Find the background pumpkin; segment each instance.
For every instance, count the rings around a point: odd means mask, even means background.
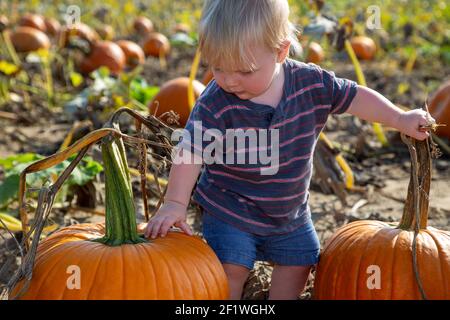
[[[48,17],[45,18],[46,32],[47,34],[52,37],[56,37],[59,33],[61,29],[61,25],[60,25],[59,21],[54,18]]]
[[[97,41],[92,44],[91,48],[91,52],[81,61],[80,67],[80,71],[85,74],[87,74],[93,71],[102,66],[106,66],[113,74],[117,74],[123,70],[125,66],[126,62],[126,58],[124,53],[120,47],[115,43],[108,41]]]
[[[166,36],[160,33],[152,32],[145,39],[143,45],[143,49],[146,56],[160,57],[161,56],[166,57],[169,53],[171,48],[170,43]]]
[[[319,43],[314,42],[310,42],[307,52],[307,56],[306,61],[309,62],[317,64],[321,62],[324,58],[324,52],[322,48]]]
[[[375,43],[371,38],[364,36],[356,36],[351,39],[351,45],[356,55],[359,59],[366,60],[371,60],[374,58],[376,51],[377,48]]]
[[[39,244],[31,281],[19,298],[24,299],[180,299],[226,299],[228,295],[228,285],[225,273],[220,262],[212,250],[200,237],[187,235],[180,232],[169,232],[166,237],[153,240],[147,240],[139,236],[137,231],[132,189],[122,138],[112,138],[102,143],[102,153],[104,161],[106,181],[106,224],[82,224],[66,227],[48,237]],[[77,266],[79,271],[79,286],[74,289],[70,287],[70,266]],[[11,297],[15,297],[24,287],[24,282],[19,282],[12,291]],[[143,231],[144,224],[138,230]]]
[[[152,21],[146,17],[142,16],[140,16],[135,19],[133,23],[133,27],[136,32],[142,35],[145,35],[150,33],[154,31],[154,27]]]
[[[98,34],[92,28],[87,25],[83,23],[77,23],[70,26],[71,27],[66,27],[62,33],[62,37],[61,41],[63,46],[67,46],[69,42],[69,40],[73,37],[77,37],[82,39],[90,43],[94,42],[100,38]]]
[[[185,77],[179,77],[165,83],[160,89],[158,93],[149,104],[149,113],[158,117],[164,113],[172,110],[180,116],[179,122],[181,127],[184,127],[189,117],[191,109],[188,99],[188,90],[189,78]],[[205,88],[203,84],[197,80],[193,80],[193,86],[195,99],[198,98]],[[163,121],[167,121],[164,117]]]
[[[120,40],[116,42],[120,47],[124,53],[126,57],[126,63],[129,67],[133,68],[140,64],[143,64],[145,61],[145,57],[144,53],[142,49],[139,45],[132,41],[126,40]]]
[[[427,226],[428,212],[428,196],[430,188],[431,165],[428,141],[420,142],[416,141],[411,144],[417,151],[418,164],[417,173],[412,173],[408,190],[408,194],[402,218],[398,226],[380,221],[359,221],[348,224],[338,230],[328,241],[321,255],[316,274],[314,290],[315,299],[419,299],[423,297],[430,299],[450,299],[450,232],[443,231]],[[378,266],[380,271],[380,288],[371,288],[368,284],[371,266]],[[413,240],[416,228],[418,229],[416,248],[416,253],[418,272],[419,277],[416,277],[413,260],[414,244]],[[414,185],[414,174],[422,184],[419,189]],[[423,287],[424,297],[419,287],[419,282]]]
[[[428,107],[430,112],[439,124],[444,124],[447,126],[441,126],[437,128],[437,134],[450,138],[450,79],[440,86],[430,99]]]
[[[41,49],[46,49],[50,48],[51,43],[47,35],[41,31],[31,27],[17,27],[10,35],[11,41],[14,47],[17,52],[26,52],[35,51]]]
[[[18,24],[21,26],[25,26],[34,28],[41,31],[45,33],[47,30],[45,20],[42,16],[37,14],[27,13],[21,17]]]

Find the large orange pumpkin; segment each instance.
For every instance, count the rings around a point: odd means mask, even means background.
[[[51,43],[48,37],[45,33],[34,28],[25,26],[16,28],[10,35],[10,39],[14,47],[17,52],[28,52],[35,51],[41,49],[46,49],[50,48]]]
[[[364,36],[356,36],[351,39],[351,45],[357,57],[362,60],[371,60],[374,58],[376,51],[377,48],[375,43],[371,38]]]
[[[46,28],[45,20],[42,16],[37,14],[27,13],[21,17],[18,24],[21,26],[25,26],[34,28],[39,30],[43,32],[47,32],[47,26]]]
[[[164,113],[172,110],[180,116],[179,122],[181,127],[185,126],[190,114],[191,110],[188,99],[188,90],[189,78],[185,77],[181,77],[174,79],[167,82],[161,87],[158,93],[149,104],[149,113],[158,117]],[[205,88],[203,84],[197,80],[193,80],[194,97],[198,98]],[[162,119],[165,121],[168,119],[164,118]]]
[[[166,36],[160,33],[153,32],[148,35],[144,41],[143,45],[143,49],[146,56],[151,56],[155,57],[166,56],[169,54],[171,48],[170,43]]]
[[[126,62],[126,58],[124,53],[120,47],[116,43],[108,41],[97,41],[92,44],[91,48],[91,52],[81,61],[80,67],[80,71],[86,75],[102,66],[106,66],[113,74],[117,74],[123,70],[125,66]]]
[[[136,32],[142,35],[145,35],[150,33],[154,31],[154,27],[152,21],[146,17],[144,16],[139,16],[134,20],[133,27]]]
[[[440,126],[437,130],[437,134],[450,138],[450,79],[440,86],[436,92],[432,96],[429,102],[429,111],[439,124],[444,124],[447,126]]]
[[[412,166],[411,180],[409,185],[407,198],[402,218],[398,225],[377,221],[359,221],[348,224],[338,230],[328,241],[321,255],[316,274],[314,289],[315,299],[419,299],[423,298],[434,299],[450,299],[450,232],[440,230],[427,226],[430,183],[431,160],[428,141],[411,141],[412,147],[417,150],[418,166]],[[417,230],[416,242],[413,240]],[[413,260],[415,255],[417,263]],[[411,149],[412,155],[415,150]]]
[[[145,57],[144,53],[142,49],[139,45],[132,41],[126,40],[120,40],[116,42],[120,47],[123,51],[126,57],[126,62],[129,67],[133,68],[145,62]]]
[[[117,137],[102,144],[102,152],[105,166],[106,206],[106,227],[102,224],[83,224],[66,227],[48,237],[39,244],[31,280],[29,287],[21,291],[25,283],[20,281],[13,289],[10,295],[10,299],[14,298],[40,300],[73,299],[111,299],[115,300],[130,299],[174,299],[178,300],[193,299],[227,299],[229,294],[227,278],[222,266],[212,249],[198,236],[189,236],[180,232],[171,231],[165,237],[152,240],[138,236],[131,183],[122,139]],[[143,231],[142,224],[139,229]]]

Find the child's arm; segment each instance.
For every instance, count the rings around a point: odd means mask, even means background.
[[[424,140],[429,136],[429,132],[423,132],[419,131],[419,126],[429,124],[430,118],[424,110],[420,109],[411,110],[406,112],[397,107],[381,94],[369,88],[361,86],[358,86],[356,95],[347,111],[349,113],[367,121],[376,122],[395,128],[404,133],[418,140]]]
[[[154,216],[149,222],[144,232],[146,237],[156,238],[159,234],[163,237],[165,236],[169,228],[174,225],[180,228],[187,234],[192,235],[192,230],[186,222],[186,210],[188,206],[192,190],[195,184],[201,169],[202,164],[196,164],[196,162],[192,162],[188,164],[183,163],[179,164],[173,163],[170,171],[167,191],[165,196],[164,203]]]

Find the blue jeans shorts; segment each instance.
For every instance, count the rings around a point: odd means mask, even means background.
[[[308,218],[308,222],[291,232],[278,235],[262,236],[249,233],[241,230],[209,214],[203,210],[203,236],[216,254],[221,262],[245,266],[249,269],[253,269],[254,261],[267,261],[279,265],[296,266],[304,266],[313,265],[318,262],[320,249],[320,243],[315,230],[312,220]]]

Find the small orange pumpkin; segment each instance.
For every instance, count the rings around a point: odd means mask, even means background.
[[[133,68],[145,62],[145,57],[144,53],[142,49],[139,45],[132,41],[126,40],[120,40],[116,42],[120,47],[123,51],[126,57],[126,63],[129,67]]]
[[[12,43],[14,47],[17,52],[28,52],[35,51],[41,49],[46,49],[50,48],[51,43],[47,35],[43,32],[37,29],[30,27],[23,26],[17,28],[11,33],[10,38]]]
[[[324,58],[324,52],[320,44],[316,42],[310,42],[307,53],[307,56],[306,61],[309,62],[317,64],[321,62]]]
[[[142,35],[145,35],[150,33],[154,31],[154,27],[152,21],[146,17],[144,16],[139,16],[134,20],[133,27],[136,32]]]
[[[102,66],[106,66],[113,74],[117,74],[123,70],[125,66],[126,62],[126,58],[124,53],[120,47],[113,42],[107,41],[97,41],[91,45],[91,51],[81,62],[80,67],[80,71],[86,75]]]
[[[384,299],[388,300],[405,299],[450,299],[449,277],[450,273],[450,232],[427,226],[431,172],[430,148],[428,141],[415,141],[409,139],[411,156],[417,155],[418,164],[413,160],[411,171],[411,178],[402,218],[398,225],[372,220],[364,220],[350,223],[339,229],[327,242],[321,254],[315,277],[314,294],[316,299]]]
[[[371,60],[374,58],[377,48],[375,43],[371,38],[364,36],[356,36],[351,39],[351,45],[357,57],[362,60]]]
[[[450,138],[450,79],[440,86],[431,98],[428,106],[431,114],[439,124],[444,124],[447,126],[440,126],[437,130],[437,134]]]
[[[40,15],[31,13],[27,13],[20,18],[18,25],[23,26],[31,27],[46,33],[47,30],[45,22],[45,19]]]
[[[46,32],[49,36],[54,37],[58,35],[61,29],[61,25],[58,20],[57,20],[53,18],[45,18]]]
[[[181,77],[174,79],[167,82],[161,87],[158,93],[149,104],[149,113],[158,117],[164,113],[172,110],[180,116],[179,122],[181,127],[185,126],[189,117],[191,110],[188,99],[188,90],[189,78],[185,77]],[[193,87],[195,99],[199,97],[205,88],[203,84],[197,80],[193,80]],[[166,121],[166,117],[162,120]]]
[[[144,41],[143,48],[144,52],[146,56],[151,56],[155,57],[166,56],[169,54],[171,48],[170,43],[166,36],[160,33],[153,32],[148,35]]]

